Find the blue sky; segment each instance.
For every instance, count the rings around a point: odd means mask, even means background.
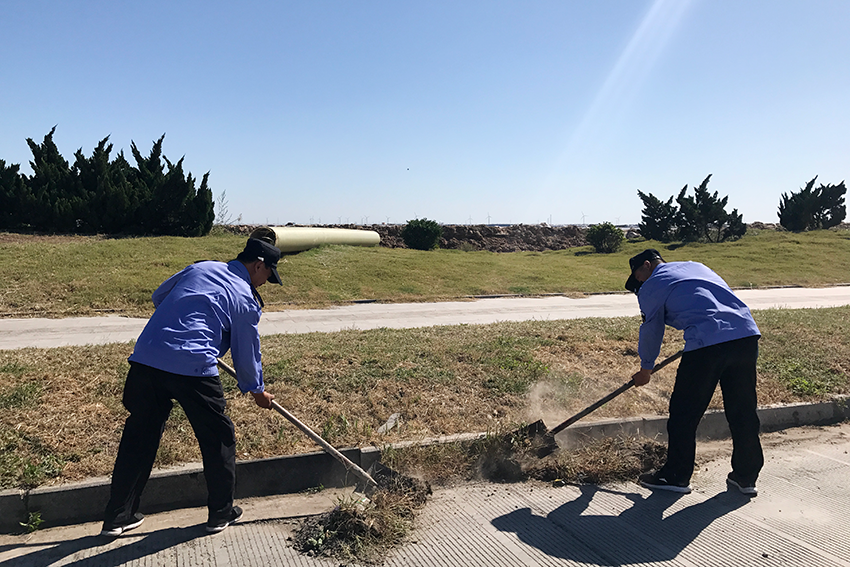
[[[55,142],[69,161],[80,147],[86,155],[105,136],[130,159],[131,140],[147,155],[154,140],[165,134],[164,153],[198,177],[208,172],[215,197],[225,191],[230,213],[248,223],[402,223],[417,217],[447,223],[637,223],[642,209],[637,189],[665,199],[713,174],[709,188],[729,197],[727,209],[737,208],[746,221],[774,222],[781,193],[799,190],[813,176],[827,185],[850,178],[850,3],[845,0],[797,0],[391,1],[149,1],[139,2],[3,0],[0,22],[0,62],[4,71],[0,91],[0,158],[29,172],[27,137],[39,141],[56,125]]]

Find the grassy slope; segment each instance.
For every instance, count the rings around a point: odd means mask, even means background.
[[[426,252],[403,249],[341,247],[324,247],[287,258],[280,270],[285,286],[265,286],[262,291],[269,310],[306,306],[316,306],[361,299],[376,299],[388,301],[430,301],[486,294],[509,294],[582,293],[622,291],[628,257],[651,245],[660,249],[666,260],[696,260],[711,266],[734,287],[786,285],[816,286],[850,281],[850,231],[825,231],[797,234],[762,231],[731,243],[681,246],[642,242],[629,244],[618,254],[592,254],[588,247],[548,252],[527,252],[503,254],[441,250]],[[241,249],[243,238],[229,235],[187,239],[169,237],[116,239],[78,237],[30,238],[0,234],[0,252],[5,260],[0,266],[0,315],[70,316],[108,311],[143,316],[151,313],[150,295],[160,282],[189,263],[203,259],[229,260]]]
[[[262,342],[269,390],[287,407],[336,445],[368,444],[469,431],[504,431],[541,417],[553,425],[622,384],[636,367],[637,318],[533,322],[267,337]],[[132,343],[91,347],[0,351],[0,486],[26,486],[109,474],[126,414],[119,401]],[[423,300],[479,293],[540,293],[620,290],[627,258],[647,245],[635,243],[616,255],[588,254],[586,249],[544,253],[491,254],[480,252],[387,250],[328,247],[292,257],[282,269],[288,284],[283,289],[263,288],[269,301],[325,302],[368,297],[396,300]],[[237,237],[131,239],[121,240],[54,237],[14,242],[0,234],[0,249],[7,259],[0,268],[2,310],[59,315],[109,308],[144,314],[152,290],[167,276],[198,258],[228,259],[242,243]],[[764,335],[760,363],[760,400],[761,404],[820,399],[848,391],[850,340],[847,322],[850,308],[755,312]],[[700,259],[720,272],[733,285],[817,285],[846,282],[850,258],[847,232],[824,232],[799,235],[766,231],[731,244],[661,248],[666,260]],[[272,412],[260,411],[225,378],[230,411],[237,428],[239,458],[254,458],[312,450],[311,442]],[[626,394],[597,411],[594,418],[665,412],[674,374],[673,369],[661,371],[649,386]],[[156,465],[166,466],[200,459],[188,422],[178,406],[168,422]],[[402,413],[402,427],[384,438],[374,432],[394,412]],[[673,353],[681,344],[681,333],[668,332],[665,354]]]

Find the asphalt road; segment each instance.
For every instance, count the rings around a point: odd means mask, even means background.
[[[333,332],[347,329],[408,328],[463,324],[486,324],[504,321],[553,320],[598,317],[634,316],[639,314],[636,298],[631,294],[604,294],[575,298],[557,296],[526,298],[508,297],[434,303],[391,304],[367,303],[312,310],[288,310],[264,313],[260,325],[261,335],[294,333]],[[137,339],[147,319],[112,316],[58,319],[0,319],[0,351],[30,347],[45,348],[127,342]],[[850,285],[824,288],[783,288],[735,291],[753,310],[776,308],[807,308],[830,307],[850,304]]]

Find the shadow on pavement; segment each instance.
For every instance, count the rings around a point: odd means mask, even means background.
[[[615,491],[591,485],[581,485],[579,497],[554,510],[545,517],[533,514],[529,508],[522,508],[494,519],[492,523],[499,531],[516,533],[520,540],[550,556],[586,563],[606,565],[639,564],[672,560],[715,520],[745,505],[750,500],[737,492],[722,492],[709,499],[679,510],[665,517],[663,513],[684,495],[667,492],[653,492],[646,498],[640,494]],[[622,495],[634,504],[617,515],[582,515],[588,508],[595,495],[600,492]]]
[[[120,538],[111,538],[98,535],[69,540],[18,545],[13,547],[19,548],[29,546],[40,548],[29,553],[1,562],[0,566],[24,565],[41,566],[48,565],[81,553],[86,555],[63,565],[67,567],[107,567],[126,564],[158,553],[175,546],[207,535],[203,524],[180,528],[168,528],[147,533],[134,534],[131,532]],[[132,540],[126,544],[121,540]]]

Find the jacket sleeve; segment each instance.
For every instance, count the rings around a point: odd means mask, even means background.
[[[258,327],[261,312],[257,309],[249,309],[246,311],[238,314],[232,319],[231,332],[231,354],[237,375],[238,387],[242,393],[264,391],[264,385],[260,346],[260,339]]]
[[[645,294],[643,298],[639,296],[639,301],[643,322],[640,328],[638,352],[641,362],[641,369],[652,369],[659,354],[665,331],[665,312],[664,303],[651,295]]]

